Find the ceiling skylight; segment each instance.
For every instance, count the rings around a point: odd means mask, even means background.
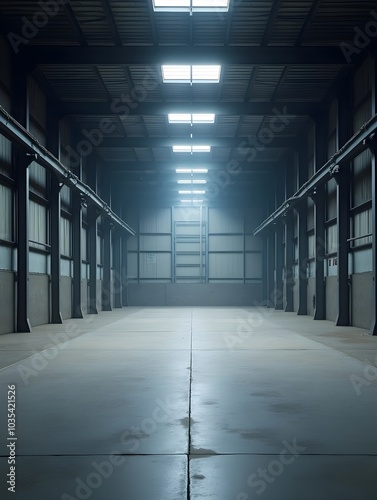
[[[186,145],[176,145],[171,148],[173,148],[173,152],[180,153],[201,153],[199,152],[205,153],[209,153],[211,150],[211,146],[207,145],[192,145],[194,146]]]
[[[161,65],[162,74],[163,82],[178,83],[218,83],[220,79],[221,67],[220,65]]]
[[[200,168],[193,169],[183,168],[177,168],[176,171],[176,173],[182,173],[186,174],[191,173],[191,174],[200,173],[208,173],[208,169]]]
[[[185,200],[180,200],[182,204],[183,203],[203,203],[203,200],[201,199],[183,199]]]
[[[227,12],[229,9],[229,0],[152,0],[153,6],[154,11],[187,12],[208,12],[212,11],[221,12]]]
[[[207,124],[210,123],[214,123],[215,119],[215,114],[208,114],[210,113],[202,114],[191,114],[183,113],[181,114],[175,113],[168,114],[168,119],[169,123],[190,123],[194,124],[201,123]]]
[[[205,194],[207,192],[204,190],[195,190],[191,191],[183,190],[179,190],[179,194],[199,195]]]
[[[176,183],[180,184],[206,184],[207,182],[206,180],[202,179],[184,179],[176,181],[178,182]]]

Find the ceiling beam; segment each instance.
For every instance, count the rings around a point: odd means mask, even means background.
[[[251,138],[249,143],[247,137],[202,137],[194,139],[189,138],[169,137],[104,137],[98,146],[100,148],[151,148],[171,147],[174,145],[209,145],[214,147],[233,148],[239,148],[244,156],[242,159],[243,161],[254,150],[262,152],[267,149],[276,148],[293,148],[299,146],[299,141],[293,139],[275,136],[269,144],[263,144],[256,138]],[[193,154],[194,158],[203,158],[207,153]],[[175,153],[178,161],[180,157],[185,156],[185,153]]]
[[[102,165],[113,172],[127,172],[131,173],[145,171],[145,172],[170,173],[176,169],[181,168],[207,168],[211,172],[220,172],[230,167],[229,162],[209,161],[204,161],[199,164],[197,162],[177,160],[161,161],[157,162],[147,161],[112,161],[104,161]],[[240,172],[246,173],[263,172],[270,173],[271,170],[279,166],[279,162],[271,161],[254,161],[249,163],[245,161],[237,161]]]
[[[212,112],[218,115],[253,115],[259,116],[269,115],[274,116],[281,114],[290,115],[313,116],[317,114],[321,107],[321,103],[315,102],[207,102],[137,102],[127,101],[125,97],[120,96],[111,103],[91,101],[63,102],[59,103],[59,113],[61,117],[69,115],[86,116],[137,115],[166,115],[169,113],[199,113]]]
[[[190,47],[142,47],[138,46],[126,47],[97,47],[43,46],[31,45],[22,49],[25,60],[34,65],[44,64],[59,65],[63,64],[98,65],[131,64],[193,64],[197,63],[224,64],[283,65],[289,64],[294,65],[305,65],[314,64],[323,65],[346,64],[342,51],[336,46],[325,47],[321,46],[289,47],[274,46],[262,47],[208,47],[204,46]]]

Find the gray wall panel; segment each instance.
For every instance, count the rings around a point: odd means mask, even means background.
[[[14,297],[15,291],[14,276],[13,272],[4,271],[0,271],[0,298],[1,310],[0,333],[1,334],[14,332],[15,328],[14,319],[14,314],[15,304]]]
[[[60,302],[61,300],[60,306],[62,317],[63,319],[67,319],[72,317],[72,279],[68,277],[62,276],[60,282],[61,289]]]
[[[366,272],[352,275],[352,325],[362,328],[369,329],[371,326],[373,318],[373,300],[372,296],[373,286],[373,276],[372,272]]]
[[[159,284],[130,284],[128,287],[128,304],[131,306],[235,306],[246,306],[261,302],[261,284],[255,284],[246,285],[242,284]]]
[[[327,276],[326,279],[326,319],[333,321],[335,321],[337,317],[338,313],[338,291],[337,276]]]
[[[35,326],[49,323],[49,288],[50,288],[48,275],[36,274],[30,274],[29,289],[29,302],[30,320],[31,326]]]
[[[313,316],[314,314],[313,299],[314,294],[315,296],[315,278],[308,278],[307,293],[307,313],[309,316]]]

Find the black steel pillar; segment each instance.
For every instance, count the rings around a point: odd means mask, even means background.
[[[72,208],[73,212],[72,229],[72,239],[73,273],[72,296],[72,318],[83,318],[82,303],[82,288],[81,290],[82,282],[82,245],[81,241],[82,233],[82,223],[83,219],[82,214],[82,198],[78,192],[74,191],[72,194]],[[82,180],[82,159],[79,164],[74,170],[76,175]]]
[[[17,192],[17,278],[17,295],[16,332],[31,332],[31,327],[29,317],[29,170],[28,168],[33,158],[27,155],[25,151],[20,149],[16,149],[14,155],[14,161],[16,166]],[[29,120],[29,106],[27,82],[27,75],[17,70],[15,65],[13,77],[15,98],[13,113],[19,122],[27,129]]]
[[[284,284],[283,280],[284,260],[283,237],[284,226],[281,221],[278,221],[275,226],[275,288],[274,292],[275,296],[275,310],[283,310],[284,306],[284,292],[283,288]],[[276,176],[275,193],[275,206],[278,207],[284,200],[285,195],[284,186],[284,180],[282,174],[278,171]]]
[[[87,211],[88,233],[89,259],[89,275],[88,298],[88,314],[98,314],[97,303],[97,219],[99,214],[95,208],[89,206]],[[92,189],[96,192],[97,190],[97,170],[95,157],[88,157],[88,165],[89,169],[88,174],[89,183]]]
[[[61,187],[56,176],[52,176],[51,181],[50,194],[51,198],[50,205],[50,232],[51,254],[51,323],[60,324],[63,322],[60,310],[60,269],[61,265],[60,242],[60,215],[61,211],[60,190]]]
[[[103,273],[101,297],[102,299],[102,310],[107,311],[112,311],[112,300],[111,277],[111,233],[112,225],[110,219],[103,215],[102,227],[103,233]],[[110,173],[108,173],[103,177],[102,186],[102,195],[104,199],[110,207],[111,201],[111,184]]]
[[[350,303],[349,262],[348,258],[349,252],[350,222],[350,163],[340,165],[338,172],[335,176],[337,183],[337,223],[338,245],[337,261],[338,275],[338,315],[336,321],[336,326],[348,326],[350,323]],[[338,116],[338,148],[341,148],[351,136],[351,100],[350,85],[346,85],[339,97]]]
[[[326,230],[325,226],[326,218],[326,191],[324,185],[316,188],[315,192],[312,196],[315,205],[314,210],[315,246],[315,296],[314,319],[319,320],[326,319],[326,305],[325,272],[325,259],[326,251],[325,242]],[[328,119],[327,115],[321,115],[317,120],[315,126],[315,171],[317,171],[326,163],[327,159],[328,127]]]
[[[59,324],[63,323],[60,307],[61,257],[60,231],[61,217],[61,204],[60,193],[61,187],[56,176],[51,175],[50,188],[50,234],[51,256],[51,323],[55,324]],[[59,140],[59,123],[53,113],[49,111],[47,120],[48,140],[48,148],[55,157],[59,158],[60,141]],[[51,104],[50,109],[53,109]]]
[[[29,170],[30,158],[26,156],[26,153],[18,150],[16,155],[17,161],[17,209],[18,218],[17,229],[17,321],[16,328],[17,332],[31,332],[31,327],[29,319]]]
[[[307,315],[307,272],[308,254],[307,231],[307,201],[305,198],[299,205],[297,209],[298,211],[298,270],[299,274],[298,279],[298,308],[297,315]],[[301,186],[307,179],[308,166],[307,163],[307,148],[303,147],[298,152],[298,162],[299,185]]]
[[[285,228],[285,254],[284,258],[285,278],[284,287],[285,285],[285,312],[293,312],[294,306],[294,297],[293,293],[294,287],[294,277],[293,273],[294,257],[294,246],[293,242],[294,238],[294,219],[293,214],[290,210],[284,218]],[[294,194],[293,170],[294,162],[293,155],[289,154],[285,163],[285,194],[286,200]]]
[[[372,155],[372,231],[373,235],[372,239],[373,271],[373,289],[372,291],[373,297],[374,317],[372,321],[371,330],[372,335],[377,335],[377,197],[377,157],[376,159],[377,151],[377,141],[375,137],[373,142],[371,145]],[[374,59],[374,70],[372,92],[372,110],[373,114],[377,114],[377,59]]]
[[[123,254],[122,251],[122,231],[118,230],[118,228],[114,228],[112,232],[113,265],[113,271],[114,281],[113,285],[114,289],[114,308],[122,308],[123,304],[122,303],[123,278],[122,259]],[[120,192],[116,188],[113,182],[112,184],[112,208],[117,215],[121,216],[121,203]]]

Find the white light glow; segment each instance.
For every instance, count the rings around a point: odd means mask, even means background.
[[[199,173],[203,174],[204,173],[208,173],[208,169],[200,168],[195,169],[181,168],[177,168],[176,171],[176,173],[182,173],[186,174],[189,173],[196,174],[194,173]]]
[[[218,83],[220,79],[221,67],[220,65],[192,65],[194,66],[186,65],[162,65],[161,69],[162,73],[163,82],[190,83]]]
[[[153,6],[154,11],[168,11],[177,12],[181,11],[188,12],[203,11],[205,12],[210,11],[227,12],[229,9],[229,0],[152,0]]]
[[[187,145],[174,145],[176,146],[172,146],[173,152],[180,153],[209,153],[211,150],[211,146],[205,145],[195,145],[191,146]]]
[[[176,181],[178,182],[176,183],[181,184],[206,184],[207,182],[206,180],[202,179],[192,179],[194,180],[188,179],[181,179]]]
[[[186,123],[191,124],[191,123],[196,124],[200,123],[205,124],[214,123],[215,119],[215,114],[191,114],[183,113],[181,114],[175,113],[168,114],[168,119],[169,123],[173,124],[175,123],[182,124]]]

